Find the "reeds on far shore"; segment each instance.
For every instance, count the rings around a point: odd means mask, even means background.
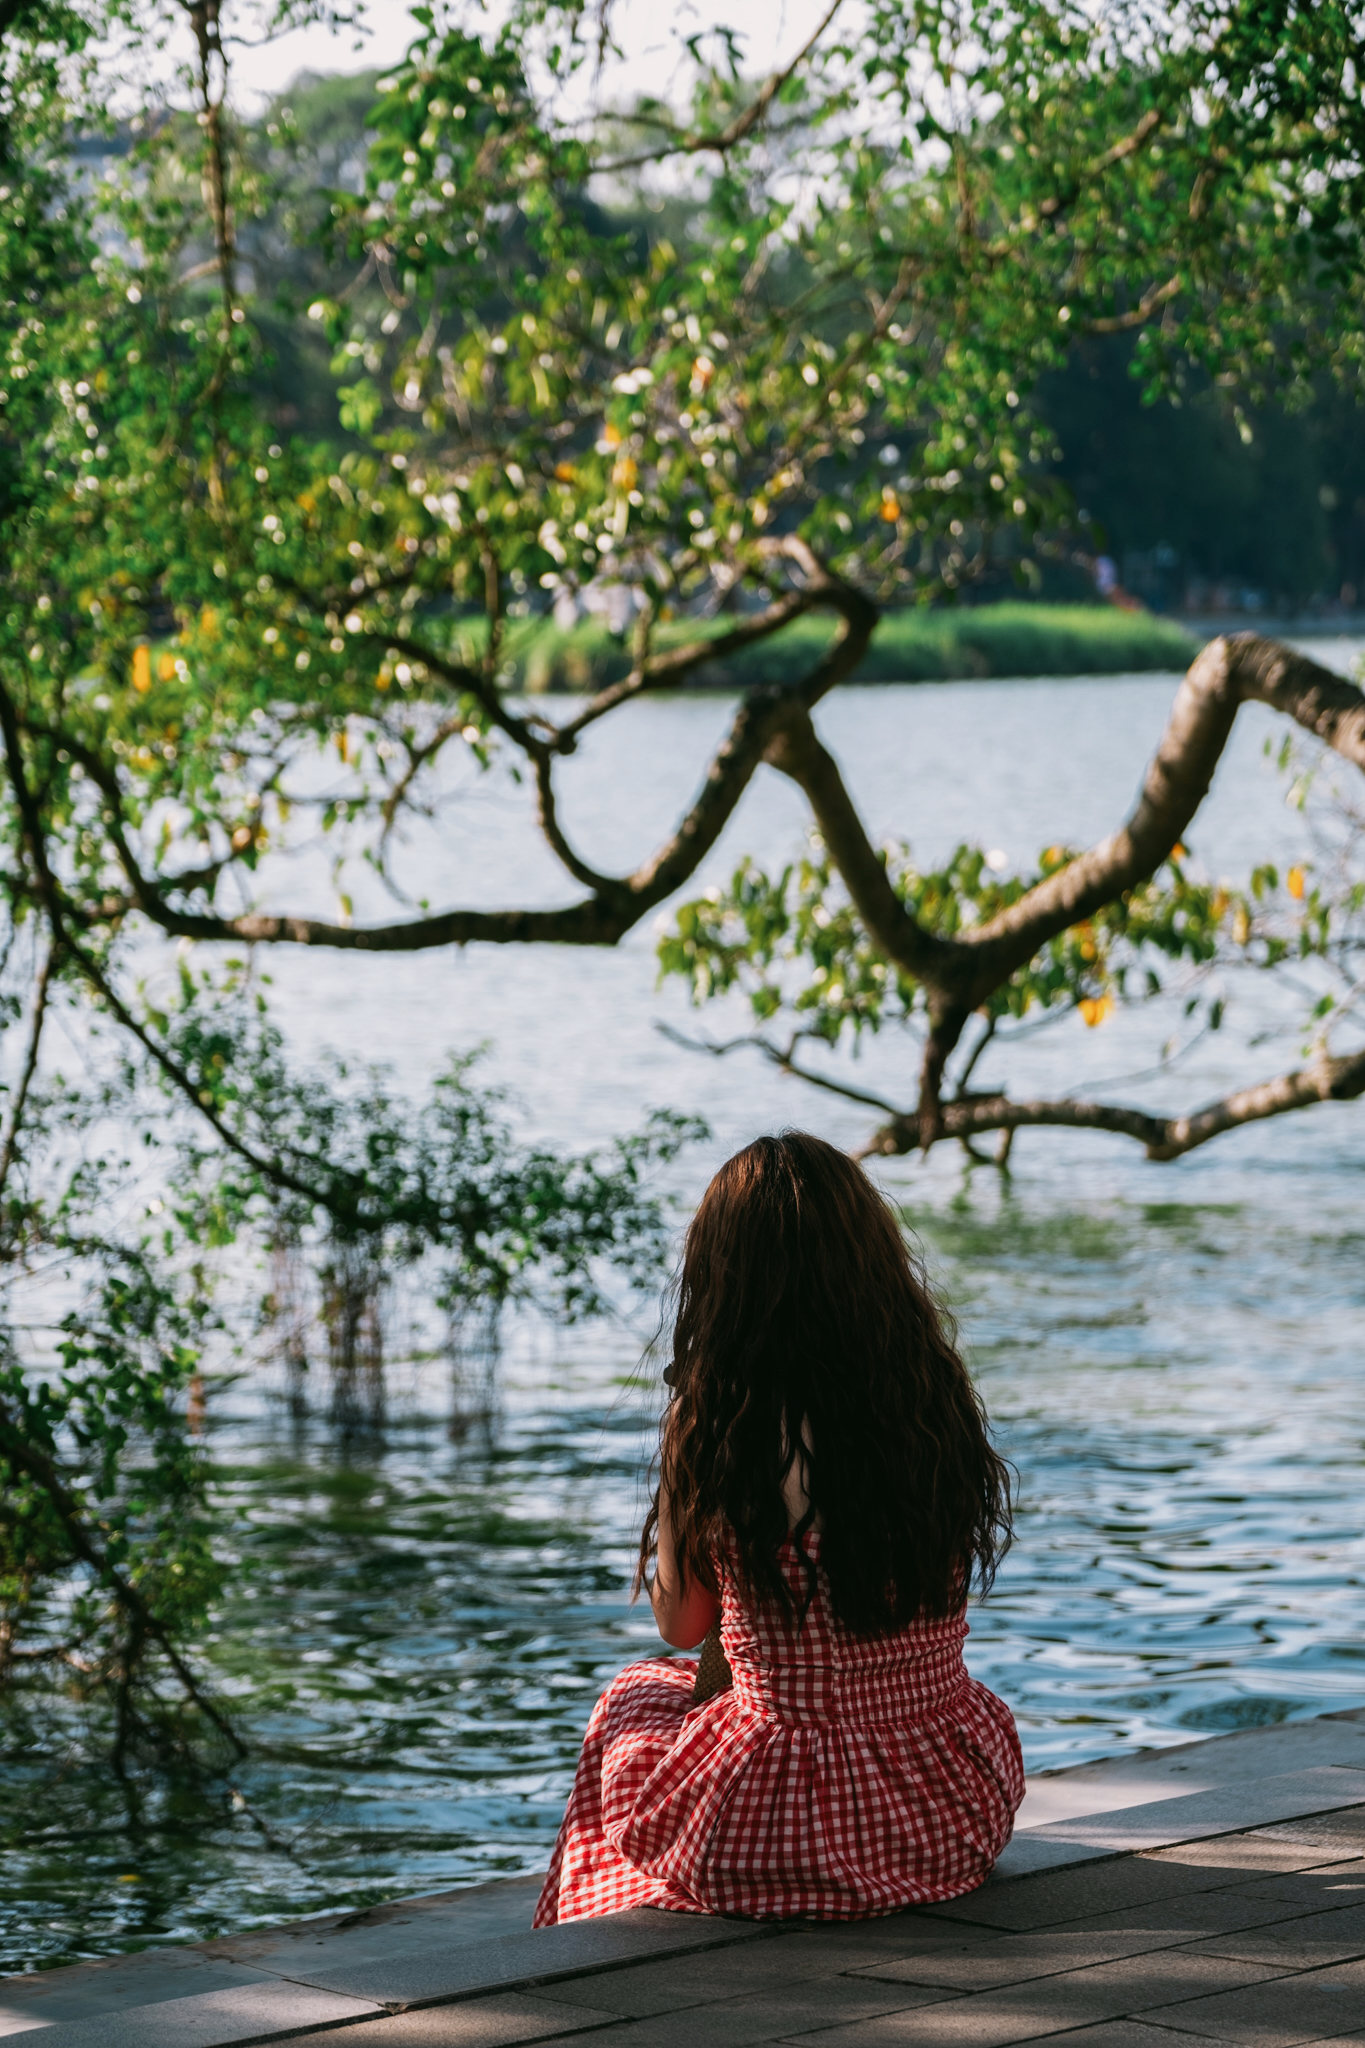
[[[919,682],[966,679],[1119,674],[1146,671],[1184,671],[1201,645],[1179,622],[1145,613],[1121,611],[1107,606],[1004,602],[985,606],[891,612],[880,620],[870,650],[851,678],[858,682]],[[504,681],[532,693],[594,690],[627,676],[631,665],[630,635],[613,635],[604,622],[589,618],[566,630],[546,621],[511,627],[506,637]],[[807,671],[834,636],[836,621],[823,614],[802,619],[728,661],[703,664],[692,680],[696,688],[738,688],[766,681],[786,682]],[[666,648],[688,638],[723,635],[734,620],[672,620],[658,628],[655,645]]]

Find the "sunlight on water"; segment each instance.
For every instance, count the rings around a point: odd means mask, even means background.
[[[511,1331],[491,1415],[451,1432],[450,1390],[434,1365],[394,1374],[384,1429],[341,1441],[321,1411],[301,1418],[252,1378],[213,1398],[210,1435],[240,1569],[206,1650],[252,1746],[244,1764],[126,1792],[74,1742],[59,1760],[12,1741],[3,1768],[0,1968],[31,1967],[544,1867],[593,1699],[622,1663],[658,1649],[651,1623],[627,1598],[658,1393],[636,1370],[652,1311],[636,1327]],[[1173,1168],[1151,1165],[1119,1141],[1028,1135],[1007,1186],[945,1154],[886,1174],[954,1307],[1002,1443],[1020,1473],[1018,1539],[989,1602],[974,1613],[968,1663],[1014,1706],[1032,1769],[1365,1703],[1362,1501],[1365,1454],[1365,1220],[1360,1205],[1361,1113],[1327,1109],[1239,1135]],[[716,1142],[686,1165],[684,1194],[752,1132],[797,1119],[849,1144],[865,1134],[865,1114],[803,1096],[759,1066],[700,1061],[659,1039],[649,965],[638,946],[598,961],[551,954],[393,965],[331,1006],[359,1043],[429,1071],[449,1044],[492,1038],[495,1064],[545,1126],[582,1145],[665,1099],[711,1116]],[[1131,786],[1171,687],[1147,680],[1067,689],[1075,751],[1058,790],[1013,775],[1004,756],[971,763],[957,788],[929,776],[915,835],[938,843],[967,828],[1011,847],[1104,822]],[[951,719],[986,699],[958,689],[860,694],[840,710],[846,746],[867,768],[878,824],[891,796],[890,763],[946,751]],[[1256,744],[1217,792],[1227,861],[1290,834]],[[1142,1047],[1126,1026],[1040,1046],[1035,1072],[1123,1071]],[[277,977],[302,1034],[327,993],[335,963],[282,961]],[[768,793],[741,842],[781,855],[801,823]],[[1056,687],[1017,685],[992,697],[1013,718],[1005,754]],[[1187,1085],[1217,1088],[1231,1045]],[[905,1055],[878,1047],[883,1074]],[[879,719],[897,744],[873,745]]]

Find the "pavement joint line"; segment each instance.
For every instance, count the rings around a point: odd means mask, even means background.
[[[520,1914],[529,1912],[530,1876],[472,1887],[468,1894],[432,1892],[192,1945],[210,1965],[239,1969],[261,1989],[278,1986],[280,2012],[272,2025],[265,2010],[244,2010],[230,2048],[262,2048],[419,2012],[464,2007],[516,1993],[554,1997],[554,1988],[734,1950],[742,1976],[742,1954],[753,1942],[837,1931],[838,1924],[744,1920],[696,1915],[639,1915],[613,1936],[603,1920],[582,1923],[580,1945],[566,1923],[542,1964]],[[1025,1879],[1063,1880],[1130,1865],[1207,1861],[1218,1882],[1197,1886],[1198,1897],[1308,1878],[1318,1866],[1256,1876],[1252,1869],[1221,1872],[1221,1856],[1180,1858],[1180,1849],[1234,1841],[1282,1826],[1311,1828],[1354,1810],[1365,1814],[1365,1709],[1343,1709],[1273,1731],[1246,1731],[1179,1746],[1177,1771],[1198,1770],[1194,1785],[1160,1768],[1163,1751],[1077,1767],[1074,1792],[1065,1793],[1066,1772],[1048,1773],[1062,1817],[1019,1828],[999,1870],[976,1892],[906,1918],[903,1963],[912,1967],[921,1936],[931,1928],[950,1943],[984,1934],[985,1924],[970,1906],[998,1888],[1004,1925],[989,1931],[990,1946],[1008,1956],[1012,1935],[1047,1932],[1051,1893],[1037,1895],[1045,1917],[1035,1928],[1007,1923],[1031,1916]],[[83,2048],[102,2048],[100,2030],[109,2020],[136,2027],[161,2011],[157,2039],[191,2018],[190,2003],[217,1993],[189,1991],[196,1972],[188,1951],[147,1952],[151,1980],[123,1971],[105,1994],[96,1985],[102,1969],[138,1958],[111,1958],[34,1998],[18,1989],[33,1978],[0,1980],[0,2036],[36,2030],[59,2044],[73,2024]],[[1365,1943],[1351,1931],[1352,1954],[1323,1963],[1256,1958],[1261,1983],[1282,1985],[1365,1962]],[[1123,1957],[1203,1954],[1217,1935],[1175,1916],[1160,1939]],[[878,1982],[871,1943],[825,1962],[829,1980],[851,1987]],[[641,2026],[638,2015],[567,2017],[547,2040]],[[361,2007],[322,2021],[287,2009],[306,1990]],[[1166,2033],[1173,2047],[1213,2042],[1146,2009],[1141,2026]],[[1344,1850],[1357,1825],[1346,1821],[1341,1846],[1321,1840],[1322,1869],[1340,1870],[1365,1859]],[[1282,1919],[1331,1920],[1339,1906],[1286,1897]],[[1076,1973],[1060,1960],[1018,1982],[1041,1984]],[[822,2016],[796,2038],[807,2042],[850,2022]],[[1092,2020],[1053,2025],[1037,2042],[1086,2032]],[[162,1990],[183,1957],[186,1998]],[[956,2004],[972,1992],[934,1984],[937,2002]],[[1183,1894],[1172,1893],[1167,1911],[1178,1917]],[[1353,1910],[1365,1901],[1341,1899],[1340,1909]],[[785,1970],[774,1958],[760,1976]],[[1072,1901],[1058,1926],[1077,1916]]]
[[[480,1998],[531,1990],[549,1985],[610,1974],[655,1963],[688,1959],[695,1956],[795,1935],[800,1931],[794,1924],[778,1922],[743,1922],[722,1918],[723,1926],[744,1928],[742,1933],[718,1934],[712,1939],[688,1942],[685,1946],[561,1966],[462,1987],[456,1990],[393,2002],[376,1996],[373,2002],[389,2015],[472,2002]],[[280,1980],[310,1989],[317,1987],[314,1979],[280,1974]],[[233,2048],[252,2048],[252,2043],[233,2044]],[[585,1927],[602,1925],[598,1922],[584,1922]],[[355,2024],[359,2021],[348,2019],[338,2024]]]

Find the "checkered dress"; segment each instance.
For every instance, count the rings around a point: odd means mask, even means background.
[[[754,1607],[740,1600],[733,1569],[722,1571],[722,1639],[734,1686],[692,1709],[695,1660],[656,1658],[628,1667],[607,1687],[592,1716],[534,1926],[599,1916],[642,1905],[750,1917],[855,1919],[961,1895],[981,1884],[1009,1837],[1024,1787],[1019,1742],[1009,1708],[965,1672],[966,1614],[913,1625],[878,1641],[852,1637],[833,1617],[825,1572],[800,1630],[771,1598]],[[790,1537],[779,1558],[799,1611],[807,1582]],[[819,1535],[805,1539],[818,1565]]]

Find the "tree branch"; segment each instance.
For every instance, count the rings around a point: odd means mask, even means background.
[[[1100,335],[1124,333],[1146,324],[1154,312],[1177,295],[1181,288],[1182,278],[1178,273],[1160,286],[1153,286],[1145,293],[1136,307],[1126,314],[1093,319],[1085,323],[1084,332]]]
[[[691,670],[708,662],[721,661],[763,639],[814,608],[820,600],[818,595],[798,588],[720,637],[694,641],[650,656],[625,679],[598,692],[576,716],[556,729],[558,750],[567,752],[579,734],[621,703],[644,692],[678,685]]]
[[[1365,697],[1357,687],[1277,642],[1248,633],[1211,641],[1187,671],[1133,813],[1117,832],[1043,881],[1000,915],[959,937],[947,939],[924,930],[896,894],[881,854],[873,848],[835,762],[819,740],[809,716],[793,712],[775,735],[765,758],[799,784],[865,928],[884,956],[927,989],[931,1030],[922,1068],[918,1142],[928,1145],[949,1130],[939,1103],[943,1071],[970,1014],[1053,938],[1148,879],[1179,841],[1204,799],[1242,703],[1257,700],[1280,710],[1365,771]]]
[[[161,1648],[186,1694],[243,1757],[248,1752],[228,1721],[205,1695],[194,1674],[141,1591],[121,1573],[89,1533],[78,1506],[53,1464],[0,1408],[0,1446],[5,1457],[39,1485],[61,1523],[73,1551],[114,1594],[142,1637],[150,1637]]]
[[[23,1069],[10,1103],[0,1154],[0,1194],[4,1190],[13,1161],[28,1097],[36,1070],[51,980],[57,955],[56,941],[50,941],[35,983],[29,1036]]]
[[[1040,883],[1007,909],[957,942],[962,958],[975,960],[964,991],[974,1008],[1049,940],[1149,878],[1182,837],[1205,798],[1242,703],[1258,701],[1280,710],[1365,772],[1365,697],[1359,688],[1280,643],[1249,633],[1211,640],[1191,666],[1181,684],[1135,809],[1117,832]]]
[[[784,70],[771,74],[748,107],[723,130],[711,136],[694,130],[659,149],[593,166],[595,171],[604,174],[641,167],[673,154],[714,152],[723,155],[756,127],[777,95],[794,74],[824,33],[842,4],[842,0],[833,0],[815,29]]]
[[[1037,1126],[1106,1131],[1131,1137],[1143,1145],[1150,1160],[1169,1163],[1227,1131],[1326,1101],[1347,1102],[1365,1096],[1365,1050],[1353,1054],[1321,1059],[1308,1066],[1230,1094],[1187,1116],[1164,1116],[1129,1107],[1068,1099],[1017,1101],[1003,1095],[966,1096],[940,1105],[938,1137],[958,1139]],[[860,1156],[904,1154],[923,1145],[919,1113],[900,1113],[872,1137]]]
[[[740,1049],[755,1049],[782,1071],[805,1083],[897,1118],[900,1113],[885,1099],[801,1067],[795,1059],[796,1046],[803,1034],[798,1034],[785,1050],[756,1033],[719,1043],[691,1038],[665,1022],[656,1027],[662,1036],[682,1048],[720,1058]]]
[[[552,781],[552,755],[571,751],[584,719],[542,733],[511,713],[479,674],[401,635],[387,635],[387,644],[431,667],[479,699],[495,723],[535,765],[542,830],[563,867],[593,893],[561,909],[455,910],[368,929],[306,917],[251,912],[231,917],[169,905],[162,884],[144,873],[122,828],[122,788],[107,762],[63,734],[60,741],[80,758],[110,804],[106,826],[141,913],[168,934],[199,940],[305,944],[359,952],[409,952],[472,942],[611,946],[686,880],[716,842],[776,733],[844,679],[862,659],[878,620],[877,606],[828,568],[800,537],[788,536],[762,544],[763,556],[794,562],[803,579],[798,591],[718,640],[700,640],[650,659],[650,688],[679,683],[692,668],[767,637],[793,618],[822,606],[838,612],[843,623],[831,646],[797,686],[760,685],[746,692],[728,735],[709,765],[701,791],[668,840],[627,877],[602,876],[576,854],[559,827]],[[43,836],[38,804],[26,787],[20,803],[28,835],[41,850]],[[12,703],[0,688],[7,750],[15,752],[24,728]],[[49,872],[40,893],[75,918]],[[302,602],[317,605],[308,592],[290,586]]]
[[[820,832],[870,936],[891,961],[912,977],[929,983],[953,976],[958,960],[958,943],[928,933],[907,910],[892,886],[883,855],[873,847],[835,761],[819,739],[808,711],[790,717],[767,750],[768,763],[797,783],[808,798]]]

